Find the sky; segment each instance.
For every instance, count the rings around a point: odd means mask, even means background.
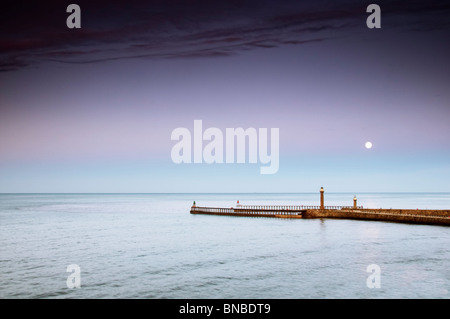
[[[181,0],[137,1],[15,1],[2,7],[0,23],[0,193],[117,193],[188,192],[317,192],[322,186],[330,192],[450,192],[450,13],[449,1],[362,1],[358,0],[280,1],[264,0],[217,1]],[[227,128],[279,128],[279,170],[274,174],[260,174],[261,163],[173,163],[170,150],[178,143],[170,138],[174,129],[182,127],[194,132],[194,120],[202,120],[204,130],[213,127],[225,132]],[[75,2],[81,9],[81,28],[68,29],[66,7]],[[366,7],[375,2],[381,9],[381,28],[368,29]],[[374,144],[371,150],[363,147],[368,140]]]

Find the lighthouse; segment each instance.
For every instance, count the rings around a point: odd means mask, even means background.
[[[321,187],[320,192],[320,209],[324,209],[324,191],[323,187]]]

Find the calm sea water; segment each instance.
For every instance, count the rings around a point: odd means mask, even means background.
[[[450,228],[441,226],[412,225],[386,222],[321,219],[313,220],[299,220],[191,215],[189,209],[194,200],[201,206],[232,207],[239,199],[241,204],[294,204],[317,205],[319,194],[2,194],[0,200],[0,298],[299,298],[450,298]],[[358,204],[366,207],[450,209],[450,194],[422,193],[418,194],[359,194]],[[79,265],[81,287],[72,289],[67,287],[67,267],[73,264]],[[326,205],[352,205],[353,194],[327,194]],[[378,264],[380,288],[369,288],[367,266]]]

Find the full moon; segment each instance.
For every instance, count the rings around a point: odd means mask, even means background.
[[[367,149],[371,149],[372,147],[372,143],[371,142],[367,142],[366,141],[365,146]]]

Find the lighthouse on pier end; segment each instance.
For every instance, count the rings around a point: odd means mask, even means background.
[[[320,192],[320,209],[322,209],[323,211],[324,207],[324,191],[323,187],[321,187]]]

